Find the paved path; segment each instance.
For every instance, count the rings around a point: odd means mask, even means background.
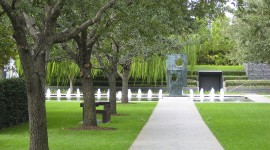
[[[262,95],[252,94],[249,94],[245,95],[245,96],[254,101],[258,103],[270,103],[270,98],[266,97]]]
[[[206,125],[202,119],[195,106],[193,102],[188,99],[190,98],[180,97],[182,98],[176,97],[172,98],[170,97],[166,97],[159,101],[159,102],[153,113],[133,144],[130,148],[130,150],[222,150],[222,147]]]

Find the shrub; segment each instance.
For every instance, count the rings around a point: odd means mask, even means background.
[[[240,85],[247,86],[270,86],[270,80],[227,80],[226,82],[226,86],[242,86]]]
[[[246,76],[224,76],[224,80],[248,80],[248,77]]]
[[[246,72],[242,71],[222,71],[223,73],[223,75],[228,76],[245,76],[246,74]],[[191,76],[197,76],[198,74],[198,72],[197,71],[193,71],[192,73],[192,71],[188,71],[188,75]],[[201,70],[204,71],[211,71],[209,70]],[[217,70],[211,70],[214,71],[219,71]]]
[[[198,76],[196,75],[189,75],[187,78],[190,80],[197,80]]]
[[[195,80],[188,80],[188,81],[187,83],[188,87],[193,86],[197,86],[197,81]]]
[[[242,71],[225,71],[224,70],[223,75],[234,76],[245,76],[246,74],[246,72]]]
[[[244,71],[244,67],[242,66],[227,66],[211,65],[195,65],[194,67],[193,65],[193,70],[191,66],[188,66],[188,70],[198,71],[201,70],[211,70],[226,71]]]
[[[0,129],[6,128],[12,126],[28,121],[28,109],[27,100],[26,89],[24,83],[24,81],[20,79],[9,79],[7,80],[1,80],[0,83]]]

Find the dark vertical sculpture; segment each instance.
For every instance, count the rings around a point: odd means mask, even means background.
[[[186,54],[172,54],[167,56],[166,66],[167,74],[167,84],[169,95],[170,96],[182,96],[182,88],[186,86],[187,86],[187,65],[188,63]]]

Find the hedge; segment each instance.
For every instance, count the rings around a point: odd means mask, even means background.
[[[242,71],[225,71],[224,70],[223,75],[234,76],[246,76],[246,72]]]
[[[246,76],[224,76],[224,80],[248,80],[248,77]]]
[[[270,80],[227,80],[225,83],[226,86],[242,86],[240,85],[245,86],[270,86]]]
[[[193,66],[193,71],[206,70],[213,70],[228,71],[244,71],[245,67],[244,69],[244,66],[227,66],[211,65],[197,65]],[[188,70],[191,70],[191,66],[188,66]]]
[[[0,83],[0,129],[1,129],[13,126],[28,121],[28,113],[27,96],[24,81],[20,79],[8,79],[6,80],[1,80]]]
[[[246,72],[242,71],[223,71],[223,75],[232,76],[245,76],[246,74]],[[199,72],[195,71],[194,72],[188,71],[188,75],[190,76],[194,76],[195,74],[195,76],[199,74],[197,73]],[[220,71],[218,70],[212,70],[215,71]],[[204,71],[208,71],[210,70],[206,70]]]

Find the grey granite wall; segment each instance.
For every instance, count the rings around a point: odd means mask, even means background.
[[[250,80],[270,80],[270,64],[265,64],[261,63],[259,64],[251,63],[247,63],[246,65],[245,63],[246,74]]]

